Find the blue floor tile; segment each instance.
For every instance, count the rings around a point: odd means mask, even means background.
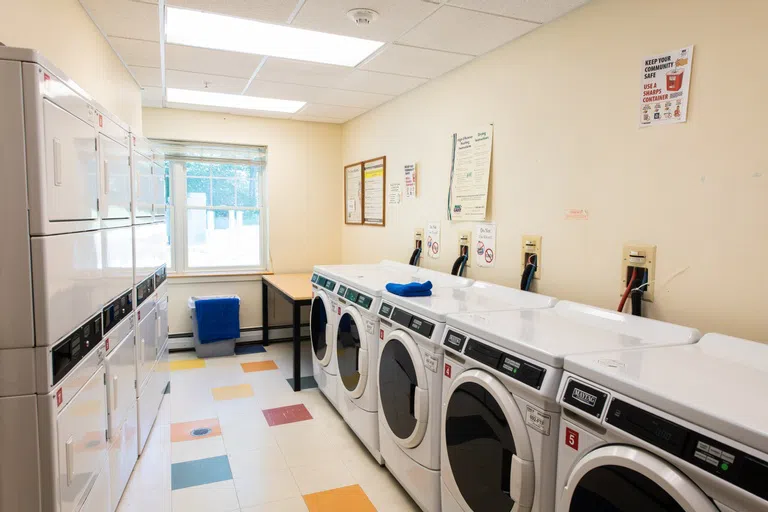
[[[250,354],[257,353],[261,353],[266,352],[266,348],[261,345],[236,345],[235,350],[236,355]]]
[[[172,464],[172,490],[182,489],[190,487],[208,484],[233,479],[227,455],[191,461]]]
[[[318,385],[313,376],[303,376],[300,380],[302,390],[306,389],[317,388]],[[293,388],[294,378],[288,378],[287,380],[292,389]]]

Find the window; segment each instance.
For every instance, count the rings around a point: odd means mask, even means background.
[[[266,164],[266,147],[227,147],[165,142],[162,146],[165,152],[168,184],[167,213],[171,244],[170,267],[176,273],[195,273],[266,270],[267,265],[266,212],[264,202],[264,176]]]

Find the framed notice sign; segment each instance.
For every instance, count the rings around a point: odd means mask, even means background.
[[[357,163],[344,167],[345,189],[345,224],[363,224],[363,207],[364,209],[362,163]]]
[[[362,162],[363,180],[363,224],[368,225],[381,226],[385,226],[385,203],[386,161],[386,157],[381,157]]]

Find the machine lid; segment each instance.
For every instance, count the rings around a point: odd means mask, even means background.
[[[689,479],[675,468],[656,456],[634,447],[618,445],[600,447],[589,453],[577,462],[569,476],[560,502],[557,508],[557,512],[592,512],[596,510],[611,512],[718,512],[711,500]]]
[[[339,377],[347,393],[354,398],[359,398],[363,393],[367,384],[368,368],[368,344],[364,321],[358,312],[353,308],[347,307],[342,313],[337,326],[336,345]]]
[[[384,414],[387,427],[394,436],[397,443],[406,448],[413,448],[421,442],[425,433],[428,419],[429,405],[426,371],[417,345],[409,335],[402,331],[394,331],[385,341],[380,354],[378,371],[380,406]]]
[[[329,321],[332,316],[332,312],[330,308],[330,301],[324,292],[320,292],[315,295],[312,300],[310,310],[310,339],[315,356],[321,363],[329,358],[328,343],[333,341],[328,339],[328,331]]]
[[[505,387],[493,376],[481,370],[472,370],[461,373],[451,385],[443,411],[442,441],[448,458],[443,463],[443,474],[450,473],[447,484],[453,488],[455,498],[461,496],[470,510],[497,511],[510,511],[517,504],[519,509],[528,509],[532,506],[534,490],[534,475],[529,435],[520,410]]]
[[[697,330],[657,321],[587,306],[568,304],[563,308],[561,302],[551,309],[532,309],[511,311],[476,312],[450,316],[447,321],[448,328],[455,327],[509,351],[515,352],[556,368],[563,368],[565,356],[612,350],[623,350],[653,346],[681,345],[693,343],[700,337]]]
[[[768,388],[768,345],[718,334],[706,334],[698,343],[661,349],[644,349],[628,351],[612,351],[568,357],[565,362],[565,370],[639,401],[768,454],[768,415],[763,407],[751,406],[763,399],[761,393]]]
[[[445,323],[448,315],[453,315],[470,312],[509,310],[513,310],[521,308],[550,308],[556,304],[557,299],[550,297],[483,282],[476,282],[472,286],[461,288],[439,287],[433,282],[432,296],[426,297],[404,297],[395,295],[385,291],[382,295],[383,300],[408,309],[415,313],[428,318],[437,322]]]

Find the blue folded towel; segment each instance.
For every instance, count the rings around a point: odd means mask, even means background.
[[[240,331],[239,318],[239,309],[240,303],[239,298],[233,297],[217,298],[199,299],[195,301],[195,309],[198,327],[198,336],[201,343],[209,343],[226,339],[239,338]]]
[[[387,291],[396,295],[407,297],[422,297],[431,296],[432,284],[430,280],[423,283],[415,282],[406,284],[388,283],[386,286]]]

